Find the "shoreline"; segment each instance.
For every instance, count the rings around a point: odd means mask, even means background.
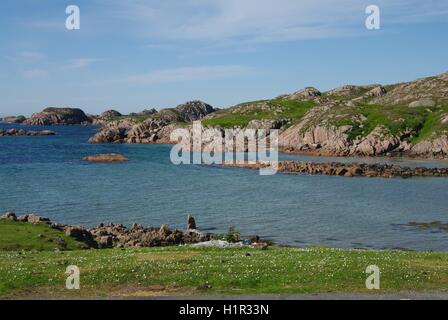
[[[268,240],[262,240],[258,235],[241,236],[238,230],[230,228],[228,232],[224,234],[216,234],[208,232],[203,232],[198,229],[194,217],[188,214],[187,223],[185,230],[171,229],[168,224],[164,224],[159,228],[133,223],[131,227],[120,224],[109,223],[111,224],[100,223],[97,227],[90,228],[78,225],[62,224],[53,222],[48,218],[39,216],[35,214],[26,214],[18,217],[14,212],[7,212],[0,217],[0,221],[9,221],[15,223],[21,223],[29,225],[45,225],[52,229],[62,232],[67,236],[83,244],[83,249],[133,248],[164,247],[192,244],[198,245],[207,243],[211,246],[250,246],[254,248],[266,249],[272,242]]]
[[[306,250],[318,247],[335,250],[356,250],[368,252],[383,252],[448,253],[448,250],[414,249],[403,247],[376,247],[359,245],[355,246],[328,246],[323,243],[317,244],[294,244],[282,241],[276,242],[268,238],[263,238],[257,235],[241,235],[239,231],[232,227],[225,233],[213,233],[197,228],[195,218],[188,215],[186,228],[182,230],[176,228],[170,229],[168,224],[164,224],[159,228],[134,223],[130,226],[119,223],[102,223],[94,227],[87,227],[76,224],[64,224],[53,222],[48,218],[37,215],[33,213],[20,216],[16,216],[14,212],[7,212],[0,216],[0,223],[13,223],[17,228],[39,226],[59,232],[81,244],[80,249],[92,249],[96,250],[113,249],[129,249],[182,247],[187,245],[198,248],[248,248],[265,250],[271,247]],[[448,231],[448,225],[437,221],[429,223],[413,222],[401,225],[420,229],[431,229]],[[56,243],[64,248],[65,244],[60,238],[56,238]]]
[[[448,156],[440,156],[440,157],[432,155],[415,155],[403,152],[392,152],[388,154],[378,155],[367,155],[357,154],[347,155],[335,153],[325,152],[321,150],[317,149],[313,150],[300,150],[282,147],[279,147],[279,153],[290,155],[298,155],[323,158],[329,157],[327,158],[355,159],[374,159],[395,160],[424,161],[436,161],[447,162],[448,166]]]
[[[303,150],[293,149],[289,147],[279,146],[278,152],[287,155],[298,155],[322,158],[329,158],[352,159],[356,160],[359,164],[358,160],[362,161],[362,159],[382,159],[386,161],[388,160],[431,161],[435,161],[446,162],[448,167],[448,156],[438,156],[433,154],[431,155],[424,155],[422,154],[418,155],[405,152],[391,152],[386,154],[376,155],[350,154],[344,154],[317,149],[313,149]],[[58,127],[95,127],[99,131],[105,125],[101,124],[62,124],[40,125],[32,125],[24,123],[15,123],[1,122],[0,120],[0,125],[16,126],[21,127]],[[118,144],[139,145],[137,144],[150,145],[174,145],[177,143],[163,140],[162,142],[140,143],[133,143],[119,142]],[[116,143],[93,143],[96,144],[103,144],[108,145]],[[95,137],[94,135],[89,138]]]
[[[277,171],[281,173],[298,174],[323,175],[333,176],[354,177],[369,177],[392,178],[444,178],[448,177],[448,168],[436,168],[418,167],[414,168],[398,166],[399,165],[377,164],[329,162],[325,163],[309,162],[290,160],[276,162]],[[224,163],[223,167],[232,167],[255,170],[272,167],[272,163],[268,164],[260,162],[253,164],[243,163]]]

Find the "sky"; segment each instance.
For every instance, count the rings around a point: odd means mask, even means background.
[[[91,114],[97,114],[111,108],[123,113],[136,112],[144,109],[172,107],[189,100],[202,100],[216,107],[227,107],[243,102],[270,98],[312,85],[322,91],[346,84],[392,83],[407,81],[448,71],[448,0],[419,1],[411,0],[139,0],[0,0],[0,116],[23,114],[27,116],[46,107],[78,107]],[[370,30],[365,27],[367,5],[376,5],[380,10],[380,29]],[[66,8],[70,5],[77,5],[80,11],[80,30],[66,29]]]

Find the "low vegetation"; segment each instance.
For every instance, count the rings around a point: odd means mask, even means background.
[[[282,119],[287,119],[293,122],[297,122],[316,104],[312,101],[301,101],[289,100],[282,98],[275,98],[277,99],[251,102],[241,104],[229,109],[225,109],[217,112],[211,115],[206,119],[203,120],[203,125],[208,126],[214,126],[226,128],[239,127],[245,127],[250,121],[254,120],[273,119],[271,120]]]
[[[329,116],[330,119],[335,119],[336,126],[350,125],[352,128],[349,133],[349,137],[353,140],[361,138],[366,136],[379,126],[386,128],[386,134],[393,136],[407,134],[406,140],[415,143],[428,138],[432,136],[435,137],[448,132],[448,124],[444,125],[440,120],[441,115],[448,112],[448,107],[420,107],[410,108],[407,106],[385,106],[377,104],[363,104],[355,107],[347,106],[341,106],[329,112],[334,114]]]
[[[76,242],[66,239],[67,251],[54,252],[55,244],[46,240],[55,237],[65,237],[62,233],[51,229],[46,225],[30,225],[2,221],[0,225],[0,297],[52,297],[184,295],[287,293],[346,292],[365,292],[366,266],[377,265],[381,271],[381,292],[392,292],[406,290],[445,290],[448,286],[448,254],[444,253],[331,249],[318,247],[308,248],[274,247],[263,250],[248,248],[195,248],[188,246],[134,249],[79,250]],[[81,273],[81,289],[72,291],[65,289],[66,268],[71,265],[79,266]]]
[[[45,224],[38,224],[34,225],[29,223],[17,222],[5,219],[0,219],[0,251],[41,251],[64,250],[74,250],[82,248],[85,244],[75,241],[74,239],[67,236],[62,232],[51,228]]]

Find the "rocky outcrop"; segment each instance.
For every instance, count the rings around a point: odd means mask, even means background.
[[[89,231],[99,244],[101,248],[114,247],[120,248],[137,247],[154,247],[176,245],[188,243],[195,243],[211,240],[211,235],[207,234],[203,234],[195,230],[188,230],[184,232],[177,229],[170,229],[168,225],[163,225],[159,228],[145,227],[141,225],[135,224],[130,228],[120,225],[111,224],[107,225],[102,224],[97,227],[89,230]]]
[[[17,218],[15,213],[13,212],[7,212],[1,216],[0,215],[0,219],[4,219],[8,220],[17,221]]]
[[[429,155],[437,158],[444,157],[448,154],[448,135],[443,136],[439,137],[432,140],[425,140],[418,143],[411,147],[411,154],[417,156],[427,156]]]
[[[110,153],[112,154],[101,154],[89,156],[84,157],[82,160],[92,162],[125,162],[130,160],[126,157],[122,155],[114,153]]]
[[[413,81],[394,85],[392,89],[385,95],[377,98],[372,101],[373,103],[390,105],[407,104],[413,103],[413,102],[425,99],[443,102],[448,100],[448,85],[447,72],[438,76],[423,78]]]
[[[107,122],[98,133],[88,141],[92,143],[118,143],[141,144],[166,143],[171,143],[170,135],[172,131],[180,127],[176,124],[180,122],[184,123],[199,120],[203,118],[207,115],[216,111],[213,107],[201,101],[191,101],[170,109],[163,109],[158,112],[148,111],[149,117],[144,121],[140,123],[133,123],[131,118],[117,121]]]
[[[134,126],[127,131],[127,135],[125,139],[125,143],[138,144],[143,144],[156,143],[160,138],[159,134],[162,128],[167,126],[169,124],[164,120],[152,119],[148,119],[142,123]]]
[[[261,120],[251,120],[246,127],[248,129],[260,130],[261,129],[266,131],[267,132],[272,129],[280,129],[286,125],[290,122],[288,119],[263,119]]]
[[[66,226],[62,228],[67,236],[69,236],[77,240],[78,241],[85,243],[88,247],[89,248],[98,248],[98,243],[95,239],[92,233],[86,228],[79,226]],[[61,227],[59,226],[54,226],[59,229]]]
[[[312,152],[321,155],[333,155],[344,156],[350,154],[350,142],[347,133],[348,127],[329,127],[317,126],[306,129],[300,124],[289,128],[279,136],[279,145],[282,150],[291,152],[295,151],[302,152]]]
[[[327,95],[332,96],[352,96],[362,94],[364,90],[364,88],[360,86],[350,85],[345,85],[331,90],[327,92]]]
[[[35,113],[28,119],[23,122],[24,124],[29,125],[43,126],[46,125],[71,125],[90,124],[92,120],[80,109],[74,108],[46,108],[41,112]]]
[[[163,109],[154,115],[155,118],[160,119],[167,122],[190,122],[200,120],[207,115],[216,111],[213,107],[201,101],[191,101],[184,104],[179,105],[174,108]]]
[[[2,130],[0,128],[0,137],[3,136],[52,136],[56,134],[54,131],[47,130],[39,131],[28,130],[18,129],[12,128],[14,129]]]
[[[428,168],[424,167],[412,168],[383,164],[368,164],[346,163],[321,163],[292,161],[280,161],[278,164],[278,171],[285,173],[298,173],[316,175],[326,175],[352,177],[375,177],[390,178],[399,177],[403,178],[420,177],[448,177],[448,168]],[[262,163],[253,164],[239,163],[228,163],[224,166],[232,167],[236,167],[252,169],[258,169],[266,167],[266,164]]]
[[[109,123],[101,128],[94,136],[89,139],[89,142],[94,143],[119,143],[140,144],[163,143],[171,143],[170,139],[170,135],[173,130],[179,126],[172,124],[170,124],[164,120],[149,118],[149,119],[139,124],[132,124],[126,121],[121,121]]]
[[[176,229],[170,229],[166,223],[159,228],[145,227],[139,224],[134,224],[129,228],[121,224],[101,224],[93,228],[88,228],[76,225],[67,225],[52,223],[50,219],[38,216],[34,214],[25,215],[17,218],[14,212],[8,212],[0,217],[0,219],[5,219],[27,223],[44,223],[49,225],[53,228],[62,231],[68,236],[73,238],[85,244],[85,249],[122,248],[131,248],[152,247],[169,246],[185,244],[192,244],[206,242],[220,237],[209,233],[204,233],[198,230],[196,224],[194,217],[189,214],[188,218],[187,230],[183,231]],[[244,240],[249,244],[255,244],[261,241],[258,236],[251,236]]]
[[[115,110],[108,110],[100,114],[99,118],[101,119],[108,120],[113,119],[113,118],[122,116],[123,115],[119,112]]]
[[[22,123],[27,119],[23,116],[14,116],[10,117],[0,118],[0,123],[18,124]]]
[[[350,154],[355,155],[369,156],[373,156],[384,155],[393,151],[397,149],[402,143],[401,139],[398,137],[386,135],[385,128],[380,126],[374,129],[371,133],[361,140],[353,145],[350,149]]]
[[[365,92],[365,96],[370,97],[380,97],[384,96],[387,92],[385,88],[384,87],[380,85],[372,89],[366,93]]]
[[[178,117],[176,121],[186,122],[190,122],[200,120],[207,115],[216,111],[212,106],[201,101],[191,101],[180,105],[175,108],[175,110],[178,114]]]
[[[130,121],[126,120],[122,120],[118,121],[114,121],[105,123],[102,127],[94,136],[89,139],[89,142],[94,143],[124,143],[127,136],[127,131],[134,125]]]
[[[315,88],[313,87],[307,87],[302,89],[287,96],[287,99],[292,100],[302,100],[313,99],[317,97],[321,96],[321,92]]]

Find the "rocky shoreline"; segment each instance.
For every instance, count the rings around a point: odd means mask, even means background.
[[[195,219],[190,214],[187,218],[187,225],[185,230],[170,229],[168,224],[163,224],[160,228],[146,227],[140,224],[134,224],[129,228],[121,224],[107,224],[101,223],[97,227],[89,228],[77,225],[68,225],[51,222],[50,219],[33,214],[29,214],[18,216],[13,212],[8,212],[3,215],[0,218],[18,222],[36,224],[40,223],[49,225],[51,228],[59,230],[63,232],[70,237],[85,244],[84,249],[126,248],[156,247],[207,243],[212,241],[221,239],[222,235],[201,232],[197,228]],[[256,248],[266,249],[268,245],[266,241],[261,240],[258,236],[241,237],[237,233],[233,241]]]
[[[240,131],[247,129],[258,131],[274,129],[278,131],[278,144],[280,151],[320,156],[356,157],[401,156],[423,159],[448,159],[448,72],[408,82],[385,85],[376,84],[364,85],[346,85],[324,92],[312,87],[307,87],[294,92],[269,99],[242,103],[224,109],[216,108],[202,101],[190,101],[172,108],[145,110],[141,112],[124,115],[115,110],[109,110],[99,115],[90,115],[77,108],[46,108],[27,119],[23,116],[7,117],[2,120],[8,123],[21,123],[25,125],[97,125],[101,126],[97,133],[88,140],[92,143],[164,144],[177,143],[171,140],[171,133],[175,130],[181,128],[192,132],[192,121],[202,121],[205,129],[212,129],[226,139],[227,130]],[[211,147],[213,142],[205,137],[202,147]]]
[[[278,161],[278,172],[296,174],[325,175],[351,177],[371,177],[394,178],[398,177],[402,178],[421,177],[448,177],[448,168],[433,168],[419,167],[413,168],[384,164],[368,164],[346,163],[339,163],[335,162],[327,163],[302,162],[298,161]],[[230,167],[234,167],[252,169],[257,170],[268,166],[264,163],[251,164],[243,163],[227,163],[223,166]]]

